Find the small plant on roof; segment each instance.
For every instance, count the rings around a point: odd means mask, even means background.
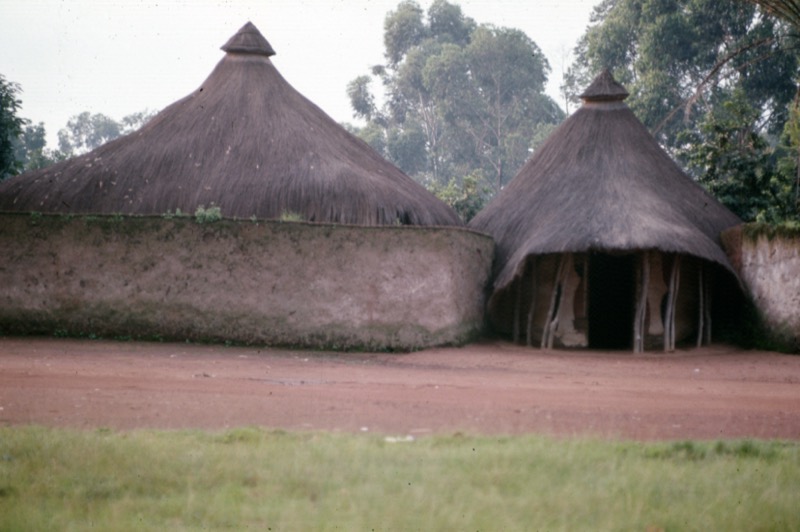
[[[279,218],[281,222],[298,222],[305,221],[303,215],[299,213],[291,211],[283,211]]]
[[[222,216],[220,207],[216,206],[212,203],[207,209],[204,205],[199,205],[195,212],[195,219],[197,223],[212,223],[221,220]]]
[[[176,208],[176,209],[174,213],[170,210],[168,210],[161,216],[166,219],[178,218],[187,216],[187,214],[182,212],[180,208]]]

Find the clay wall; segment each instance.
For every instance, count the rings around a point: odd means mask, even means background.
[[[228,341],[251,344],[303,346],[317,348],[409,350],[429,346],[464,343],[479,334],[483,325],[485,288],[491,268],[494,245],[488,236],[458,228],[360,227],[286,222],[220,221],[202,224],[191,218],[95,216],[82,217],[0,214],[0,331],[9,334],[58,334],[207,341]]]
[[[752,224],[735,227],[723,233],[722,239],[732,263],[737,270],[745,289],[771,333],[778,339],[789,344],[789,348],[800,349],[800,231]]]

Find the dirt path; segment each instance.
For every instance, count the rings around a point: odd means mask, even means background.
[[[221,428],[250,425],[302,429],[420,435],[435,433],[542,433],[562,436],[583,435],[644,440],[662,439],[773,438],[800,440],[800,356],[742,351],[722,346],[680,352],[676,354],[531,350],[500,342],[475,344],[464,348],[433,349],[411,354],[340,354],[176,344],[122,343],[99,341],[0,338],[0,425],[37,424],[86,428]]]

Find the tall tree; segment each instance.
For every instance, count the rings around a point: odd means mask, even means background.
[[[21,163],[17,160],[15,150],[16,139],[20,136],[27,121],[18,115],[21,104],[18,94],[22,91],[17,83],[6,80],[4,76],[0,74],[0,180],[15,174],[21,169]]]
[[[767,12],[786,21],[796,29],[800,29],[800,2],[797,0],[747,0],[759,6]]]
[[[784,152],[783,156],[778,163],[778,173],[782,178],[778,186],[778,204],[782,209],[781,215],[782,219],[800,221],[800,80],[796,80],[797,87],[781,139],[780,147]],[[793,49],[796,49],[796,42],[800,34],[800,0],[748,0],[772,15],[786,22],[791,28],[791,37],[795,42]]]
[[[58,151],[53,151],[47,148],[46,143],[46,133],[43,121],[37,124],[27,124],[18,138],[15,143],[15,156],[17,160],[21,165],[21,171],[28,171],[43,168],[65,158],[65,155]]]
[[[59,150],[68,156],[80,155],[96,148],[103,144],[120,136],[131,132],[144,125],[156,113],[145,110],[125,116],[120,122],[101,113],[92,113],[85,111],[69,119],[67,126],[58,132]]]
[[[758,111],[751,106],[744,95],[744,91],[739,90],[733,97],[704,116],[697,131],[687,131],[680,136],[683,146],[682,153],[685,157],[689,169],[712,194],[744,220],[751,221],[774,222],[784,220],[787,214],[782,206],[782,177],[776,166],[776,153],[762,134],[741,125],[751,123],[756,120]]]
[[[575,50],[576,60],[566,76],[565,89],[575,99],[596,72],[605,67],[611,68],[615,76],[632,93],[628,104],[666,147],[674,148],[679,134],[683,131],[696,129],[703,116],[729,99],[736,88],[743,89],[748,102],[760,112],[757,127],[772,134],[779,133],[787,116],[787,104],[794,98],[797,55],[786,45],[787,26],[760,12],[754,5],[738,0],[605,0],[593,10],[590,25]]]
[[[371,74],[358,77],[349,84],[347,90],[355,116],[367,122],[360,132],[364,139],[408,173],[424,183],[453,192],[453,182],[463,187],[463,178],[470,175],[469,190],[484,190],[473,182],[477,175],[498,191],[524,163],[541,131],[563,120],[563,112],[543,91],[551,68],[537,45],[521,31],[478,23],[463,14],[460,7],[445,0],[435,0],[425,13],[416,2],[405,0],[386,16],[384,28],[385,64],[373,67]],[[372,89],[373,81],[380,81],[384,90],[384,105],[378,109]]]
[[[66,127],[58,132],[59,150],[70,155],[80,155],[98,147],[108,141],[118,137],[121,133],[120,124],[111,118],[101,113],[92,114],[86,111],[69,119]]]

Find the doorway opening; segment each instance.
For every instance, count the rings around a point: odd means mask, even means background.
[[[589,258],[588,311],[588,342],[590,348],[605,349],[632,349],[635,288],[636,254],[615,255],[603,253],[592,253]]]

